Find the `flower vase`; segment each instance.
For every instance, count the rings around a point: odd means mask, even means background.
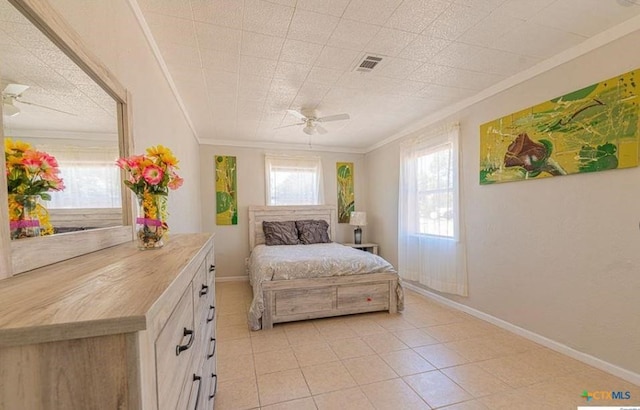
[[[167,202],[168,196],[159,194],[144,193],[137,196],[138,202],[138,216],[136,220],[136,228],[138,248],[142,250],[156,249],[161,248],[164,244],[163,237],[168,231],[168,227],[166,222],[167,216]]]
[[[41,226],[39,214],[39,202],[40,197],[36,195],[28,195],[10,194],[8,197],[9,212],[10,228],[10,236],[11,240],[40,236],[40,232]]]

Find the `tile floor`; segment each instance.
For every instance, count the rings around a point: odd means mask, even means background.
[[[224,282],[216,284],[218,319],[217,323],[219,384],[215,410],[235,409],[294,410],[319,409],[391,409],[395,410],[428,409],[468,410],[483,409],[569,409],[589,405],[640,405],[640,387],[567,357],[473,317],[439,304],[413,292],[406,291],[405,312],[393,315],[382,312],[275,325],[273,330],[252,332],[246,326],[246,315],[252,293],[247,282]],[[581,394],[585,391],[630,391],[632,400],[592,400],[589,404]]]

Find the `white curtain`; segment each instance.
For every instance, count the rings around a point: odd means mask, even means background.
[[[398,266],[401,277],[424,285],[437,291],[468,296],[465,236],[463,214],[460,208],[462,194],[459,167],[459,124],[449,124],[429,131],[402,144],[401,149],[399,199],[399,217]],[[424,166],[429,156],[437,159]],[[431,171],[430,178],[425,178],[425,172]],[[439,190],[434,188],[444,186],[450,188]],[[447,198],[444,200],[435,200],[432,198]],[[447,230],[447,225],[454,225]],[[445,162],[439,159],[445,157]]]
[[[62,191],[56,192],[50,192],[52,200],[47,203],[47,209],[67,208],[118,208],[122,207],[121,196],[121,190],[120,171],[116,164],[119,153],[117,146],[108,146],[54,145],[38,144],[37,149],[53,155],[59,163],[60,175],[63,179],[66,188]]]
[[[266,205],[316,205],[323,204],[324,200],[321,158],[313,156],[296,156],[272,154],[265,154]]]

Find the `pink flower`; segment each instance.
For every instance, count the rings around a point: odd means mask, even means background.
[[[127,170],[129,165],[128,164],[128,159],[126,158],[119,158],[116,162],[117,166],[122,169],[125,170]]]
[[[53,190],[59,191],[65,188],[63,181],[60,177],[59,165],[55,158],[47,153],[35,150],[28,144],[18,141],[14,143],[9,140],[5,140],[5,174],[10,186],[10,193],[18,193],[22,194],[26,193],[40,195],[48,191]]]
[[[143,171],[143,177],[147,183],[152,184],[150,185],[155,185],[159,184],[162,180],[164,176],[164,171],[159,167],[155,165],[148,165]]]
[[[65,186],[62,179],[57,177],[55,179],[49,182],[52,189],[56,191],[61,191],[65,189]]]
[[[184,179],[183,179],[176,174],[174,173],[172,176],[172,180],[168,183],[168,187],[173,190],[175,190],[182,186],[184,181]]]
[[[168,195],[169,189],[175,190],[181,186],[184,181],[175,173],[176,165],[178,161],[168,148],[159,145],[147,149],[147,155],[135,155],[125,158],[118,159],[116,163],[125,173],[125,185],[138,195],[149,192],[159,194]]]
[[[22,164],[24,165],[28,172],[32,173],[36,173],[40,171],[40,169],[43,165],[42,157],[40,153],[32,150],[28,150],[24,152],[22,159]]]
[[[41,175],[42,180],[49,181],[54,181],[58,179],[59,179],[58,175],[58,170],[55,168],[47,168],[42,170]]]
[[[147,159],[142,155],[134,155],[130,157],[125,159],[130,168],[139,168],[140,164]]]
[[[39,153],[41,154],[43,162],[43,168],[58,168],[59,165],[55,157],[43,152]]]

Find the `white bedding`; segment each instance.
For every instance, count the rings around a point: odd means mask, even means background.
[[[367,274],[373,273],[396,272],[392,265],[382,258],[374,254],[335,243],[325,244],[273,246],[258,245],[253,250],[248,262],[248,267],[250,282],[253,288],[254,297],[249,313],[249,324],[252,330],[257,330],[261,328],[260,319],[264,310],[264,303],[262,295],[262,283],[266,281],[336,276]],[[401,311],[402,305],[402,290],[399,285],[398,291],[399,295],[398,303]]]

